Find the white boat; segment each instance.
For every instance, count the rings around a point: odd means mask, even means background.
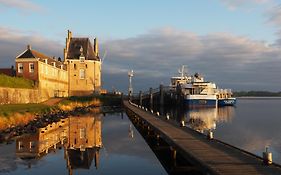
[[[215,83],[211,82],[204,81],[204,78],[199,73],[195,73],[195,74],[191,76],[186,73],[188,72],[185,72],[185,65],[184,67],[183,65],[181,70],[179,70],[180,76],[171,78],[171,87],[175,89],[178,88],[180,89],[182,94],[184,98],[184,104],[188,106],[189,107],[215,107],[220,106],[233,105],[236,103],[236,99],[231,96],[232,95],[231,91],[229,91],[218,89]]]

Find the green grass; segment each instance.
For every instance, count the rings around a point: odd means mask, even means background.
[[[34,88],[34,84],[32,80],[28,80],[20,77],[12,77],[2,74],[0,74],[0,87],[4,87],[17,88],[26,88],[30,89]]]
[[[96,95],[95,93],[95,95],[79,97],[75,96],[70,97],[60,102],[60,104],[62,104],[66,105],[72,102],[83,102],[81,103],[85,102],[90,101],[94,99],[99,99],[101,101],[102,105],[120,105],[121,103],[121,96],[111,95]]]
[[[21,113],[29,112],[32,113],[42,113],[47,112],[51,110],[51,107],[48,106],[43,104],[8,104],[6,105],[0,105],[0,116],[9,116],[14,113],[16,112]]]

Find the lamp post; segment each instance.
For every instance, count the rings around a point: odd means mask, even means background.
[[[129,83],[128,92],[129,100],[131,100],[133,91],[132,83],[133,71],[133,70],[129,71],[128,70]]]

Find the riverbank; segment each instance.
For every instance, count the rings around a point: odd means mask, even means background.
[[[11,105],[0,105],[0,142],[9,142],[13,137],[21,135],[27,133],[36,133],[38,128],[44,127],[53,122],[56,122],[71,115],[76,115],[79,113],[85,113],[93,110],[92,109],[104,106],[108,107],[102,109],[109,110],[108,106],[121,106],[121,100],[120,96],[102,96],[94,95],[96,96],[80,97],[73,97],[67,98],[60,100],[51,99],[49,102],[45,102],[40,104],[33,104]]]

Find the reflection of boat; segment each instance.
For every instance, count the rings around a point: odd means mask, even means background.
[[[196,72],[193,76],[189,76],[185,71],[185,66],[182,66],[182,70],[180,72],[179,70],[180,76],[171,78],[171,87],[175,90],[180,90],[184,98],[184,103],[189,107],[209,107],[226,106],[235,105],[237,99],[233,98],[232,99],[232,94],[231,90],[218,89],[215,83],[204,81],[204,77]]]
[[[226,122],[230,122],[234,114],[234,109],[231,107],[225,107],[223,108],[209,108],[193,109],[186,112],[186,118],[188,119],[188,123],[191,128],[200,132],[203,132],[207,130],[212,130],[216,129],[217,123]]]

